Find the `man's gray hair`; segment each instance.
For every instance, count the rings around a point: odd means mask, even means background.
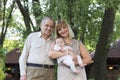
[[[55,23],[54,20],[50,17],[46,16],[42,19],[41,24],[41,25],[45,23],[45,21],[49,19],[53,21],[55,25]]]

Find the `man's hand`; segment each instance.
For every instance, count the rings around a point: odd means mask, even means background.
[[[27,76],[26,75],[22,75],[20,78],[20,80],[27,80]]]

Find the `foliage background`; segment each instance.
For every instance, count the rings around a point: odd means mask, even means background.
[[[106,10],[110,7],[112,7],[115,11],[115,18],[113,26],[114,26],[113,30],[111,37],[109,37],[110,40],[109,45],[115,41],[120,39],[120,0],[75,0],[0,0],[0,58],[2,61],[2,65],[0,65],[1,69],[0,67],[1,72],[0,73],[3,79],[4,75],[3,71],[4,69],[5,55],[10,51],[14,49],[15,48],[19,48],[22,50],[25,40],[28,34],[29,34],[32,32],[39,31],[40,29],[40,23],[41,19],[45,16],[49,16],[53,18],[55,20],[63,19],[67,21],[71,26],[76,36],[74,37],[77,39],[81,40],[86,46],[90,53],[96,50],[96,46],[98,42],[99,36],[101,32],[103,19],[104,19],[105,10]],[[107,24],[110,24],[106,22],[104,22]],[[104,56],[99,56],[102,57]]]

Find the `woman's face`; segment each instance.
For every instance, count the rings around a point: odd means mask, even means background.
[[[62,37],[68,37],[69,35],[68,27],[66,26],[62,26],[57,29],[58,34]]]

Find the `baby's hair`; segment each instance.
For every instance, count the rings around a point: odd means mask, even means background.
[[[64,39],[62,37],[58,36],[54,39],[56,40],[61,38],[61,40],[62,38],[64,42]],[[56,41],[55,40],[55,42],[56,42]]]

